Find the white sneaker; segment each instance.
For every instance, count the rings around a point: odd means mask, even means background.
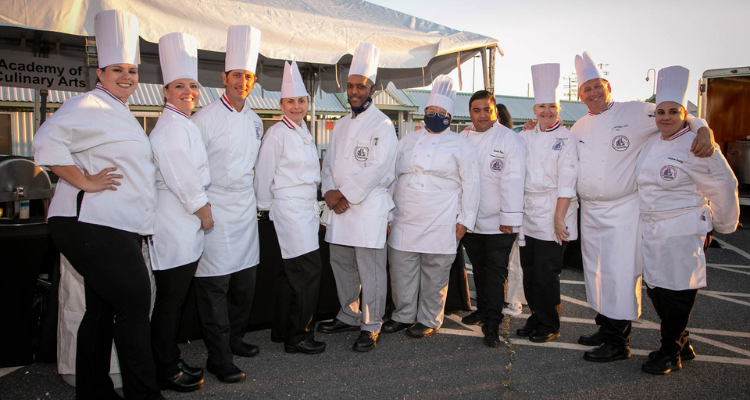
[[[515,302],[517,303],[506,303],[504,309],[501,311],[505,314],[512,317],[518,315],[522,313],[523,307],[521,303],[519,302]]]

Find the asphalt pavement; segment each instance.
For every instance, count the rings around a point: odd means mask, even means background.
[[[328,335],[317,333],[316,339],[327,342],[327,350],[319,355],[286,354],[282,344],[271,343],[269,330],[249,332],[244,339],[261,347],[261,354],[254,358],[235,358],[235,364],[247,373],[247,380],[238,384],[223,384],[207,373],[204,389],[192,393],[162,392],[169,399],[539,399],[750,399],[750,209],[743,206],[743,222],[749,229],[742,229],[730,235],[716,236],[723,247],[708,250],[708,287],[700,291],[689,325],[690,337],[698,357],[683,363],[683,369],[664,376],[656,376],[640,371],[649,351],[659,348],[659,320],[643,289],[643,314],[634,324],[631,342],[632,357],[628,360],[596,364],[582,359],[583,353],[588,347],[577,344],[578,336],[596,330],[593,319],[596,313],[587,306],[582,272],[570,269],[562,272],[562,338],[550,343],[538,344],[516,337],[515,330],[522,327],[529,312],[527,306],[519,317],[506,318],[501,328],[503,341],[499,348],[489,348],[482,343],[479,327],[460,324],[464,312],[448,316],[440,331],[427,339],[412,339],[402,332],[382,335],[376,349],[367,353],[356,353],[350,349],[359,332],[347,332]],[[56,373],[55,365],[39,363],[18,368],[0,369],[0,399],[75,399],[74,388],[67,386]],[[182,345],[183,357],[190,365],[202,366],[206,358],[205,346],[201,340]]]

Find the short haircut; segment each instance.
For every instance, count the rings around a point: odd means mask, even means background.
[[[484,99],[490,100],[491,103],[497,107],[495,98],[493,94],[486,90],[480,90],[476,92],[471,96],[469,104],[470,109],[472,105],[475,100],[479,100]]]

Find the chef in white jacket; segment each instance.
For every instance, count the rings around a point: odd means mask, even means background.
[[[659,70],[657,83],[655,120],[660,134],[652,136],[639,156],[636,171],[641,217],[642,249],[644,261],[643,278],[647,286],[647,292],[661,320],[661,348],[649,355],[649,360],[641,366],[644,371],[654,374],[666,374],[673,370],[681,370],[681,360],[693,359],[695,354],[687,337],[686,327],[699,289],[706,286],[706,263],[704,249],[707,233],[713,230],[721,234],[733,233],[738,226],[739,208],[736,178],[718,147],[711,157],[700,158],[691,153],[690,148],[696,135],[686,123],[687,109],[687,91],[691,73],[680,65]]]
[[[589,361],[604,362],[630,358],[629,338],[632,327],[631,322],[640,316],[642,262],[638,254],[640,245],[638,197],[635,180],[635,168],[638,155],[648,141],[655,133],[653,104],[638,102],[615,102],[611,100],[611,87],[587,51],[581,56],[576,56],[575,64],[579,86],[579,97],[588,107],[589,113],[577,121],[571,130],[578,141],[579,169],[577,190],[582,203],[581,214],[581,231],[583,262],[588,304],[599,313],[595,319],[600,329],[596,334],[580,336],[579,343],[586,345],[602,345],[585,353],[583,358]],[[713,154],[713,137],[700,119],[692,119],[693,127],[699,133],[692,147],[699,156]]]
[[[156,169],[152,161],[152,150],[147,136],[127,106],[128,97],[136,90],[138,82],[138,20],[134,15],[118,10],[107,10],[96,14],[94,24],[99,65],[96,71],[98,82],[94,90],[70,99],[40,127],[33,140],[35,163],[48,167],[60,178],[48,212],[50,233],[57,247],[85,282],[85,313],[77,331],[76,365],[76,399],[120,399],[108,374],[113,338],[117,349],[125,396],[130,399],[162,399],[157,383],[151,351],[149,316],[151,301],[150,271],[145,262],[142,250],[146,237],[153,234],[154,216],[157,199],[154,184]]]
[[[449,129],[453,113],[456,93],[453,80],[448,76],[440,75],[435,80],[425,108],[425,129],[415,131],[404,137],[399,143],[396,158],[396,179],[393,186],[395,208],[388,238],[391,288],[395,308],[391,320],[383,324],[383,332],[391,333],[406,328],[407,335],[417,338],[425,338],[436,332],[443,323],[450,269],[456,255],[457,243],[467,231],[474,228],[479,200],[479,176],[475,150],[467,140]]]
[[[281,90],[280,108],[284,113],[282,120],[268,129],[264,137],[255,172],[255,186],[258,208],[262,210],[270,210],[270,218],[273,222],[284,262],[274,281],[274,308],[272,330],[272,341],[284,343],[285,352],[292,353],[317,354],[325,351],[325,343],[314,340],[314,322],[319,296],[322,267],[319,251],[318,233],[320,226],[317,196],[317,186],[320,182],[320,166],[316,146],[304,120],[308,110],[309,96],[295,61],[285,64]]]
[[[398,140],[391,119],[373,105],[371,96],[374,92],[380,50],[372,44],[360,42],[354,53],[347,81],[347,96],[353,112],[340,119],[335,125],[322,167],[322,188],[327,206],[333,211],[329,215],[325,240],[330,243],[330,260],[335,279],[341,309],[335,319],[318,325],[319,332],[330,333],[351,330],[360,330],[360,334],[353,346],[353,350],[362,352],[372,350],[376,345],[384,314],[387,289],[387,251],[385,247],[388,214],[394,205],[388,190],[394,179],[394,164]]]
[[[484,344],[496,348],[499,344],[498,327],[504,316],[505,291],[507,284],[509,257],[523,218],[523,196],[525,172],[525,144],[518,134],[497,122],[496,104],[494,94],[482,89],[470,97],[469,112],[474,127],[461,133],[475,148],[480,174],[480,200],[475,228],[463,237],[462,242],[473,267],[475,284],[477,291],[477,310],[461,320],[468,324],[479,324],[483,322]]]
[[[259,254],[256,201],[253,187],[254,169],[263,133],[262,120],[251,109],[246,99],[256,82],[255,72],[260,44],[260,31],[249,26],[236,25],[228,28],[225,70],[222,74],[225,92],[220,99],[205,107],[191,118],[201,131],[210,166],[211,184],[207,192],[215,225],[213,229],[205,232],[204,251],[196,272],[195,289],[205,342],[208,350],[207,370],[226,383],[239,382],[245,379],[245,374],[233,364],[232,354],[251,358],[260,352],[257,346],[242,342],[252,307]]]
[[[520,259],[523,272],[524,291],[531,313],[524,327],[517,330],[517,334],[534,342],[545,342],[559,338],[561,305],[560,294],[560,276],[563,266],[563,257],[568,241],[577,239],[577,213],[578,205],[576,193],[577,166],[578,162],[575,136],[561,124],[559,117],[560,106],[557,94],[560,78],[560,64],[551,63],[531,66],[535,101],[533,110],[538,122],[534,129],[522,131],[520,135],[526,145],[526,174],[524,188],[524,205],[523,230],[525,245],[520,247]]]
[[[151,239],[151,256],[156,286],[156,297],[151,319],[152,344],[157,373],[157,379],[162,388],[185,392],[200,389],[203,384],[203,369],[192,368],[180,359],[180,351],[177,342],[183,306],[197,268],[199,259],[203,251],[203,231],[213,228],[211,209],[206,193],[210,180],[207,155],[199,129],[190,119],[190,114],[199,100],[197,65],[197,46],[195,37],[184,33],[171,33],[159,38],[159,54],[164,86],[163,91],[166,101],[164,109],[149,137],[154,154],[154,163],[157,167],[156,184],[158,201],[153,235]]]

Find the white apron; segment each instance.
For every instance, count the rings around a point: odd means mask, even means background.
[[[558,193],[557,189],[553,189],[546,192],[540,193],[525,193],[524,200],[523,234],[540,240],[549,241],[556,241],[554,225],[554,216],[557,204],[558,197]],[[578,199],[573,197],[566,213],[564,220],[570,234],[568,240],[576,240],[578,237],[578,226],[577,219]]]
[[[640,316],[642,261],[641,253],[640,216],[638,193],[634,193],[621,199],[612,201],[583,201],[581,225],[582,249],[585,282],[588,303],[590,307],[609,318],[621,320],[635,320]]]
[[[520,254],[518,240],[513,245],[510,253],[508,267],[508,274],[505,299],[505,302],[510,303],[516,303],[527,304],[523,287],[523,271],[520,262]]]
[[[318,234],[320,222],[318,215],[320,214],[319,205],[317,201],[306,202],[301,200],[291,199],[274,199],[269,215],[274,224],[283,259],[291,259],[311,252],[319,248]]]
[[[456,230],[459,189],[440,191],[425,191],[412,189],[406,186],[397,185],[395,189],[394,198],[396,206],[388,242],[390,246],[398,250],[412,252],[438,254],[455,254],[457,246],[456,239]]]

